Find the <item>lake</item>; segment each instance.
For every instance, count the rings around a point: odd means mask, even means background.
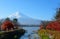
[[[27,30],[27,31],[24,36],[23,36],[19,39],[28,39],[28,35],[31,35],[32,37],[31,38],[33,39],[33,35],[32,33],[35,33],[32,31],[36,31],[40,28],[38,27],[23,27],[23,29]]]

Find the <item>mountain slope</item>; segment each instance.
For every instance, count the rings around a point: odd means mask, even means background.
[[[8,17],[12,19],[15,18],[17,18],[19,20],[20,24],[25,25],[40,25],[40,20],[37,20],[29,17],[21,13],[17,12],[15,13],[8,16]]]

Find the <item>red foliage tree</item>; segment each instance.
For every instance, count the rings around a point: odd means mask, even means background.
[[[6,30],[6,29],[10,30],[11,28],[15,28],[14,27],[11,21],[5,20],[7,21],[4,21],[1,27],[2,30]]]
[[[59,21],[56,21],[49,23],[46,28],[47,29],[55,30],[60,31],[60,22]]]

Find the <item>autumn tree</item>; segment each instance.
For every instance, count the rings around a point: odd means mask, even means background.
[[[1,26],[1,30],[5,30],[3,31],[14,29],[14,25],[13,24],[9,18],[6,18],[2,24]]]
[[[48,29],[60,31],[60,8],[58,8],[58,11],[57,9],[54,19],[55,17],[55,21],[50,22],[47,26],[46,28]]]

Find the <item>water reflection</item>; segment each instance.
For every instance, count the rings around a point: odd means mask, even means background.
[[[31,39],[35,38],[32,36],[35,35],[33,36],[37,35],[38,34],[36,34],[32,31],[36,31],[40,28],[38,27],[23,27],[26,31],[27,29],[27,31],[24,36],[21,37],[21,39],[28,39],[30,34]],[[38,36],[36,36],[36,37],[37,37]]]

